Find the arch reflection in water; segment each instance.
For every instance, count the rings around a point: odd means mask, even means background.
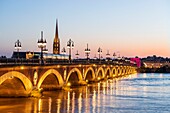
[[[34,98],[35,99],[28,99],[26,98],[23,100],[28,101],[28,100],[32,103],[23,103],[22,106],[26,108],[24,112],[31,113],[43,112],[50,113],[85,113],[83,112],[89,113],[104,112],[110,110],[110,108],[115,108],[122,107],[120,106],[124,103],[121,102],[126,100],[127,99],[122,99],[121,96],[128,95],[137,95],[137,92],[132,92],[138,90],[136,89],[130,85],[131,78],[127,77],[123,79],[121,79],[109,80],[100,82],[95,84],[89,84],[88,86],[84,86],[76,88],[73,88],[69,91],[60,91],[62,90],[52,91],[48,92],[48,91],[43,92],[43,97],[42,97],[38,99]],[[15,108],[20,110],[22,108]],[[17,103],[13,103],[16,104],[17,106]]]

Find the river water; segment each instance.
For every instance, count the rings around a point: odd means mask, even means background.
[[[142,74],[138,73],[140,74],[135,74],[127,76],[122,78],[118,78],[113,80],[109,80],[94,84],[90,84],[90,85],[77,88],[73,88],[69,91],[60,91],[62,90],[56,91],[44,92],[43,97],[39,98],[0,98],[0,113],[58,113],[170,113],[170,74],[160,74],[152,73]]]

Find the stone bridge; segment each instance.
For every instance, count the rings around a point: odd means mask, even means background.
[[[46,90],[59,89],[63,87],[64,86],[68,86],[83,85],[89,83],[97,82],[104,79],[113,79],[114,77],[118,77],[127,75],[132,74],[136,72],[136,67],[130,66],[117,65],[105,64],[104,65],[98,64],[64,64],[60,65],[49,65],[39,66],[41,65],[33,66],[24,65],[16,66],[9,66],[1,67],[0,70],[0,96],[7,96],[5,95],[13,96],[18,95],[22,96],[29,95],[32,91],[34,88],[38,89],[42,88]]]

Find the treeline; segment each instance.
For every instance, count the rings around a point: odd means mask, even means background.
[[[139,72],[144,73],[170,73],[170,68],[167,64],[166,66],[164,66],[160,68],[149,68],[141,67],[139,70]]]

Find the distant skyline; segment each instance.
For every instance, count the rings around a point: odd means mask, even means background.
[[[100,0],[81,0],[72,0],[68,1],[64,0],[61,1],[57,0],[37,0],[35,1],[31,0],[27,1],[13,0],[1,0],[0,3],[0,56],[4,55],[8,57],[11,57],[14,50],[14,43],[19,39],[22,44],[22,51],[40,51],[37,46],[37,42],[40,37],[40,32],[43,31],[44,33],[44,37],[47,41],[47,48],[51,54],[53,46],[53,41],[55,34],[55,24],[57,18],[58,20],[58,24],[59,36],[61,44],[61,49],[66,46],[67,41],[71,38],[74,42],[75,46],[73,50],[73,54],[75,55],[77,50],[79,51],[80,57],[85,57],[84,49],[86,48],[87,42],[91,51],[90,58],[93,58],[95,54],[98,56],[97,51],[100,46],[103,50],[103,54],[104,58],[108,49],[112,57],[114,52],[119,52],[121,56],[130,57],[136,57],[134,56],[144,57],[154,55],[166,57],[170,57],[170,1],[168,0]]]

